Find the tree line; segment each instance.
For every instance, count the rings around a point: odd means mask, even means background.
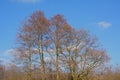
[[[42,11],[35,11],[27,20],[26,19],[18,30],[17,37],[17,42],[14,55],[14,60],[16,64],[12,65],[12,67],[8,68],[7,72],[5,73],[11,73],[9,75],[14,76],[9,79],[6,80],[106,80],[101,78],[107,76],[108,72],[107,74],[108,68],[106,72],[106,70],[101,70],[107,68],[103,68],[110,59],[105,50],[106,49],[101,48],[96,37],[92,35],[87,31],[83,29],[77,29],[77,30],[70,25],[62,15],[58,14],[48,19],[46,17]]]

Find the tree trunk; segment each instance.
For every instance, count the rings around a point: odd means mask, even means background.
[[[46,80],[46,77],[45,68],[44,55],[42,41],[43,43],[43,38],[41,34],[41,57],[40,55],[41,59],[42,70],[43,74],[42,72],[43,75],[42,80]]]
[[[59,80],[59,70],[58,59],[59,55],[58,57],[58,45],[56,45],[56,72],[57,78],[56,76],[57,79],[55,80]]]

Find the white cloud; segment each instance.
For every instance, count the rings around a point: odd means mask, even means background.
[[[104,21],[101,21],[97,23],[97,25],[103,28],[109,28],[112,24],[108,22]]]
[[[5,52],[1,53],[0,60],[1,61],[3,61],[5,63],[10,63],[12,58],[12,54],[16,52],[15,51],[14,49],[11,49],[7,50]]]
[[[10,49],[6,51],[5,50],[4,54],[9,54],[9,55],[16,52],[15,49]]]
[[[5,64],[11,63],[11,60],[8,58],[0,58],[0,61]]]

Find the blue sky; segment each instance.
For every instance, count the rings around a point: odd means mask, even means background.
[[[120,28],[120,0],[1,0],[0,5],[0,50],[1,56],[0,54],[0,59],[7,60],[8,60],[9,56],[10,56],[9,52],[15,47],[15,41],[18,27],[21,26],[22,21],[29,17],[34,11],[39,10],[43,11],[47,17],[48,19],[56,14],[60,14],[64,15],[64,16],[68,22],[70,24],[77,29],[82,28],[89,30],[91,34],[95,35],[97,36],[102,47],[105,48],[108,53],[108,55],[110,55],[112,64],[120,64],[120,30],[119,32]]]

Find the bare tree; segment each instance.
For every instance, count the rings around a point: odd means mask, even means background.
[[[52,17],[50,21],[51,23],[51,28],[50,26],[51,30],[50,35],[51,41],[52,43],[50,47],[51,47],[55,54],[56,59],[55,62],[56,70],[57,80],[59,80],[60,76],[59,78],[59,69],[60,71],[59,66],[59,55],[61,47],[62,41],[64,40],[62,40],[65,36],[66,35],[66,31],[70,29],[70,27],[65,20],[62,15],[57,15],[53,17]]]
[[[47,27],[49,27],[49,23],[47,19],[45,17],[43,13],[44,12],[38,11],[37,11],[33,13],[30,17],[24,24],[23,26],[20,30],[18,34],[18,39],[17,39],[19,43],[18,48],[19,53],[20,53],[19,57],[22,58],[24,58],[25,61],[27,61],[27,65],[25,65],[29,67],[29,74],[30,72],[29,76],[31,80],[32,68],[32,63],[34,60],[34,63],[39,62],[42,67],[41,68],[42,70],[43,80],[46,80],[45,66],[44,57],[45,57],[44,54],[44,49],[46,45],[47,47],[48,43],[48,35],[47,33],[49,28]],[[35,57],[36,55],[37,59]],[[38,58],[39,55],[39,60]],[[38,53],[38,57],[37,55]]]
[[[33,36],[32,31],[33,27],[32,29],[31,24],[30,26],[28,22],[25,22],[21,28],[19,28],[19,31],[17,35],[17,43],[18,45],[16,49],[16,54],[15,55],[17,60],[21,63],[22,61],[22,65],[26,66],[25,72],[27,72],[28,76],[28,80],[32,80],[32,66],[33,60],[32,62],[33,50],[34,39]]]
[[[77,31],[75,30],[71,30],[68,34],[68,35],[65,40],[64,38],[64,43],[62,45],[62,52],[61,59],[64,63],[68,69],[71,76],[72,76],[73,80],[82,79],[80,80],[85,80],[85,78],[87,78],[91,71],[92,72],[96,68],[100,66],[105,62],[109,60],[109,58],[105,51],[100,49],[97,49],[97,44],[96,44],[97,42],[95,38],[91,36],[90,36],[88,32],[84,30]]]
[[[34,41],[35,39],[34,43],[34,47],[36,50],[37,55],[38,53],[40,63],[42,67],[43,80],[46,80],[45,65],[44,57],[46,56],[44,56],[45,52],[45,47],[49,44],[49,40],[48,37],[49,39],[48,35],[49,27],[49,23],[47,19],[45,17],[43,13],[44,12],[38,11],[34,13],[32,14],[34,15],[32,15],[30,20],[29,20],[33,27],[33,30],[32,30],[34,34]]]

